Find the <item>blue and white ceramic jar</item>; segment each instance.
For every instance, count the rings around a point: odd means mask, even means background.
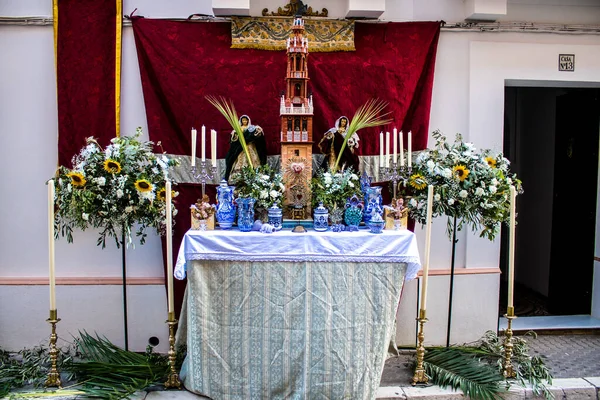
[[[315,207],[314,213],[313,224],[314,230],[320,232],[327,231],[329,227],[328,222],[329,214],[328,209],[324,207],[322,201],[316,209]]]
[[[345,207],[344,220],[347,226],[347,231],[357,231],[359,225],[362,220],[363,216],[363,204],[357,196],[353,195],[350,199],[347,200]]]
[[[256,200],[253,198],[239,198],[235,201],[237,201],[238,209],[238,219],[237,221],[239,230],[243,232],[248,232],[252,230],[254,225],[254,205]]]
[[[222,229],[229,229],[232,227],[236,214],[235,206],[233,201],[234,195],[233,196],[234,187],[228,185],[226,180],[222,180],[217,190],[217,202],[216,219]]]
[[[275,231],[278,231],[282,229],[282,210],[276,204],[272,204],[274,205],[268,209],[268,223],[273,226]]]
[[[365,207],[363,220],[367,226],[372,216],[373,212],[377,212],[381,213],[383,210],[383,204],[381,192],[382,191],[382,187],[375,186],[366,188],[365,195]]]

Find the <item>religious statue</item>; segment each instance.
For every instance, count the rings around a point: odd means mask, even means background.
[[[255,168],[266,163],[267,156],[266,147],[266,142],[264,137],[264,133],[261,127],[257,125],[252,125],[249,115],[242,115],[239,120],[250,156],[252,163]],[[244,153],[237,134],[234,129],[231,134],[230,145],[228,152],[225,158],[226,164],[225,180],[229,180],[230,177],[240,172],[242,168],[248,166],[248,161]]]
[[[333,170],[338,156],[342,146],[348,125],[348,118],[342,115],[336,122],[334,127],[327,131],[319,143],[319,149],[325,156],[320,168],[329,171]],[[358,147],[359,136],[355,132],[348,141],[341,158],[338,166],[340,170],[347,168],[352,167],[355,172],[359,171],[359,159],[354,150]]]

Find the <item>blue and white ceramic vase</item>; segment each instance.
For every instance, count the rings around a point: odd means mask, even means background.
[[[234,195],[233,196],[234,187],[228,185],[226,180],[222,180],[217,190],[217,202],[216,219],[222,229],[229,229],[232,227],[236,214],[235,206],[233,201]]]
[[[373,214],[368,224],[371,233],[378,234],[382,233],[385,223],[380,213],[373,213]]]
[[[238,212],[238,218],[237,222],[239,230],[243,232],[248,232],[252,230],[254,225],[254,205],[256,200],[253,198],[237,198]]]
[[[362,220],[363,216],[363,204],[361,200],[354,194],[350,199],[347,200],[345,207],[344,220],[347,226],[347,231],[357,231],[359,225]]]
[[[366,188],[365,195],[365,207],[363,219],[367,226],[372,216],[373,212],[377,212],[381,213],[383,209],[383,204],[381,192],[382,191],[382,187],[375,186]]]
[[[328,222],[329,214],[328,209],[324,207],[322,201],[316,209],[315,207],[314,213],[313,224],[314,230],[320,232],[327,231],[329,227]]]
[[[278,231],[282,229],[282,210],[276,204],[272,204],[274,205],[268,209],[268,223],[273,226],[275,231]]]

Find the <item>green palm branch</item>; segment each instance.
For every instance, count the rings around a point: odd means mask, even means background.
[[[475,356],[458,348],[451,348],[438,348],[428,349],[425,355],[424,362],[424,366],[427,374],[431,379],[433,383],[443,388],[449,386],[453,388],[460,388],[466,396],[474,399],[489,400],[497,400],[501,399],[500,394],[505,389],[501,385],[504,381],[503,375],[494,367],[486,363],[481,361]]]
[[[250,167],[254,169],[250,155],[246,143],[245,139],[239,119],[234,105],[232,101],[222,97],[217,98],[213,96],[206,96],[206,99],[224,116],[238,136],[241,145],[244,152],[246,156]]]
[[[357,110],[349,124],[349,125],[344,137],[344,141],[338,155],[332,172],[337,172],[342,155],[345,148],[350,137],[359,130],[366,128],[383,125],[392,121],[389,119],[384,119],[389,113],[378,115],[384,110],[387,105],[385,102],[375,99],[371,99]]]

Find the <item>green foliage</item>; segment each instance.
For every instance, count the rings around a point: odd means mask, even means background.
[[[312,180],[311,187],[313,203],[313,208],[317,207],[320,201],[331,212],[334,208],[343,209],[347,200],[354,195],[362,197],[360,187],[359,177],[350,167],[340,172],[334,173],[318,171],[317,176]]]
[[[275,204],[280,208],[285,190],[281,173],[271,167],[267,164],[253,169],[247,166],[242,169],[239,178],[235,181],[237,196],[244,198],[253,198],[256,200],[255,207],[260,208],[267,209]]]

